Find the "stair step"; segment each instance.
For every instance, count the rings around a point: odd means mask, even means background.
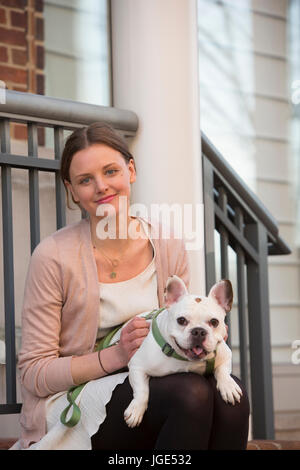
[[[300,441],[276,440],[250,440],[247,445],[247,450],[300,450]],[[0,441],[0,450],[7,450],[15,443],[17,439],[13,438],[5,438],[7,439],[2,438]]]
[[[247,450],[300,450],[300,441],[282,440],[253,440],[248,442],[247,446]]]
[[[11,446],[12,448],[13,444],[18,440],[15,438],[0,438],[0,450],[8,450]]]

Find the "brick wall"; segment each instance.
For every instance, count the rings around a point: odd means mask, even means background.
[[[43,6],[43,0],[0,0],[0,78],[5,84],[7,89],[38,94],[44,94],[45,90],[44,61],[44,29]],[[16,138],[21,139],[26,137],[26,129],[20,125],[14,126],[13,135]]]

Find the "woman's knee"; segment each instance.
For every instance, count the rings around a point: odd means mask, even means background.
[[[186,411],[195,412],[199,409],[205,408],[203,409],[209,410],[213,405],[213,396],[211,388],[206,378],[200,375],[193,373],[181,373],[169,375],[163,378],[164,386],[167,384],[168,394],[168,400],[176,410],[183,409]]]
[[[241,393],[239,401],[235,401],[234,407],[231,406],[227,407],[222,406],[226,404],[217,388],[217,383],[215,377],[211,376],[209,379],[210,384],[214,390],[215,400],[215,406],[220,407],[226,411],[228,411],[231,413],[238,413],[241,419],[248,419],[250,412],[250,406],[247,392],[245,387],[242,383],[240,379],[233,375],[231,376],[235,381],[241,389]]]
[[[242,393],[240,397],[240,401],[238,402],[240,410],[240,411],[244,413],[246,417],[249,417],[250,411],[250,405],[248,396],[247,391],[240,379],[233,375],[231,375],[231,376],[239,386],[241,390]]]

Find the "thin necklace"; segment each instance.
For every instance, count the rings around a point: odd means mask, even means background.
[[[121,261],[128,250],[129,247],[127,247],[120,258],[119,259],[115,258],[111,258],[106,255],[102,249],[100,252],[109,262],[110,262],[112,266],[112,270],[110,274],[108,275],[113,279],[117,277],[116,268],[118,268],[120,261]],[[96,251],[97,250],[96,246],[93,245],[93,247]]]

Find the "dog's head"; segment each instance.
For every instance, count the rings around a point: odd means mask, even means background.
[[[232,306],[233,296],[232,286],[230,280],[222,280],[214,285],[210,291],[208,297],[189,294],[183,281],[178,277],[174,275],[168,279],[165,291],[165,305],[169,311],[168,322],[168,339],[173,348],[181,355],[183,355],[190,360],[204,360],[208,354],[214,351],[217,345],[226,335],[225,319],[226,313],[230,311]]]

